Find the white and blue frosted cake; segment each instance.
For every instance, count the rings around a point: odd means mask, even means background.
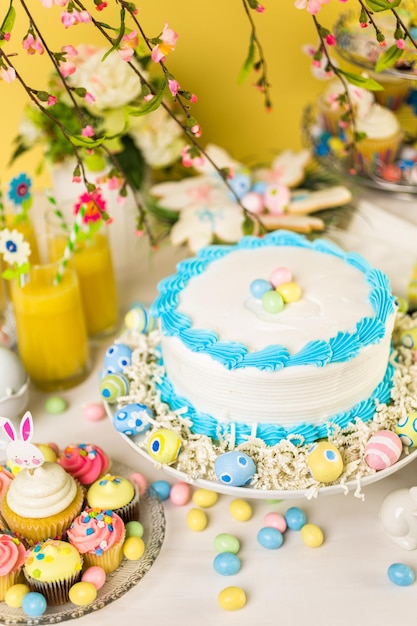
[[[193,258],[179,262],[176,273],[160,282],[158,295],[150,312],[159,319],[161,335],[161,358],[165,373],[159,384],[161,399],[174,410],[186,407],[192,433],[209,436],[213,441],[232,439],[237,445],[254,437],[272,446],[286,439],[301,445],[328,437],[336,427],[343,429],[358,419],[366,423],[374,417],[376,406],[389,401],[394,367],[389,362],[392,333],[397,310],[387,277],[358,254],[345,252],[325,239],[308,240],[300,235],[285,231],[277,231],[262,237],[245,237],[235,245],[215,245],[204,248]],[[301,290],[301,297],[296,301],[289,301],[278,313],[263,309],[261,302],[249,291],[253,282],[269,278],[274,269],[284,267],[290,270]]]

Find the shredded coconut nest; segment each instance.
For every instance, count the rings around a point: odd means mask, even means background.
[[[146,450],[148,437],[159,428],[173,429],[182,439],[181,452],[172,467],[183,473],[191,480],[203,479],[218,483],[214,470],[214,463],[218,455],[233,449],[244,451],[254,460],[257,470],[250,484],[251,488],[268,491],[277,490],[303,490],[308,498],[316,497],[320,488],[330,484],[344,486],[349,481],[356,481],[355,496],[362,498],[361,479],[376,472],[365,463],[364,453],[367,442],[374,433],[381,430],[394,430],[400,418],[417,409],[417,366],[414,355],[415,351],[404,347],[399,340],[401,333],[411,328],[417,328],[417,313],[412,316],[398,312],[393,335],[393,349],[390,359],[395,368],[390,404],[377,403],[374,418],[365,424],[357,418],[347,429],[333,428],[328,440],[338,448],[343,459],[344,469],[340,477],[332,483],[319,483],[311,476],[307,463],[307,457],[314,444],[300,445],[298,436],[294,441],[284,440],[273,446],[267,446],[262,440],[251,436],[245,443],[235,446],[232,435],[227,439],[214,443],[209,437],[191,433],[191,423],[186,414],[187,409],[172,411],[168,404],[161,401],[157,385],[165,371],[159,362],[160,333],[156,329],[145,335],[134,331],[127,331],[117,340],[132,347],[132,364],[123,370],[130,383],[129,394],[118,399],[117,409],[128,403],[142,403],[153,410],[152,428],[143,435],[130,438],[140,448]],[[402,457],[409,454],[409,448],[404,446]],[[350,490],[346,485],[345,494]]]

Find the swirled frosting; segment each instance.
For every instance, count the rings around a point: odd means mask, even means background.
[[[29,552],[26,559],[24,570],[26,575],[42,582],[51,582],[66,579],[81,571],[83,560],[78,550],[68,542],[50,539],[40,544],[35,545]]]
[[[67,473],[58,463],[46,462],[32,473],[26,469],[21,470],[10,484],[5,496],[10,509],[22,517],[37,518],[44,518],[61,512],[71,504],[77,494],[77,488],[74,478]]]
[[[67,532],[68,538],[70,542],[81,554],[92,553],[99,556],[123,540],[125,533],[125,529],[123,521],[117,514],[110,510],[104,510],[92,508],[87,508],[73,522]]]
[[[9,470],[2,466],[0,466],[0,500],[2,499],[9,486],[10,482],[14,479],[14,476]]]
[[[16,538],[7,534],[0,534],[0,577],[16,571],[21,567],[22,567],[25,561],[26,550],[23,544]]]
[[[88,444],[81,443],[77,444],[71,444],[66,447],[57,461],[63,468],[83,485],[88,485],[92,483],[103,474],[105,473],[109,465],[109,460],[107,456],[101,448],[94,444]]]

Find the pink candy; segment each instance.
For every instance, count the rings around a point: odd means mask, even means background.
[[[271,512],[265,515],[264,522],[264,526],[269,527],[275,528],[283,534],[287,528],[287,523],[284,516],[279,513],[275,512]]]
[[[81,578],[82,582],[89,582],[93,584],[97,590],[101,588],[104,584],[106,579],[106,574],[105,570],[101,567],[97,566],[92,566],[87,568],[83,574]]]
[[[191,487],[188,483],[182,482],[178,482],[172,486],[170,493],[170,499],[172,503],[178,506],[182,506],[187,504],[190,501],[192,493]]]
[[[135,472],[130,475],[130,480],[135,483],[139,491],[140,496],[141,495],[146,491],[147,485],[147,481],[145,477],[140,473],[139,472]]]
[[[95,403],[83,407],[83,413],[85,418],[89,421],[98,421],[104,418],[106,414],[105,407],[101,404],[93,404]]]
[[[283,283],[291,282],[293,278],[291,271],[285,267],[279,267],[272,271],[270,276],[269,281],[274,288]]]

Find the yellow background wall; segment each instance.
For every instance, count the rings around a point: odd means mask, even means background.
[[[179,35],[176,51],[167,58],[167,66],[172,70],[182,87],[198,95],[198,102],[191,110],[203,128],[202,143],[213,142],[224,147],[238,160],[270,159],[273,154],[285,148],[299,149],[302,144],[300,128],[303,109],[325,86],[311,75],[310,59],[302,52],[302,46],[307,43],[317,44],[317,38],[311,17],[307,12],[295,9],[293,0],[264,0],[266,11],[261,15],[251,11],[267,60],[273,107],[270,113],[264,111],[262,97],[251,84],[256,81],[253,74],[241,85],[237,85],[237,76],[247,52],[250,31],[241,0],[139,0],[139,18],[147,35],[151,37],[157,36],[166,21]],[[0,81],[0,135],[1,139],[0,166],[1,179],[5,182],[18,172],[26,171],[33,177],[40,154],[34,152],[19,159],[10,169],[7,164],[27,96],[16,80],[12,85]],[[59,20],[60,8],[45,10],[38,0],[30,0],[29,5],[34,7],[47,39],[55,51],[70,41],[104,43],[100,35],[84,24],[67,30],[61,26]],[[19,7],[18,21],[19,28],[13,34],[14,50],[20,54],[15,60],[19,70],[34,88],[43,88],[49,67],[46,57],[30,57],[21,49],[20,42],[26,27],[25,17]],[[344,6],[333,0],[320,13],[320,21],[330,28]],[[108,22],[117,13],[114,8],[97,16]],[[47,184],[45,176],[35,179],[35,187]],[[108,0],[109,7],[115,0]]]

